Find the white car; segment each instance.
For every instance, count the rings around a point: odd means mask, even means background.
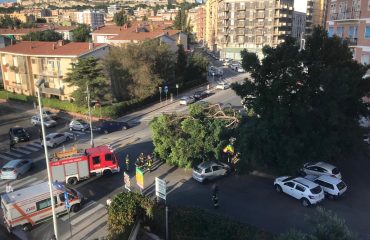
[[[46,118],[53,119],[57,118],[57,114],[52,112],[48,110],[43,110],[42,112],[44,119]]]
[[[65,133],[52,133],[47,135],[45,141],[46,139],[46,143],[47,147],[51,147],[54,148],[63,143],[69,141],[74,138],[74,136],[73,134],[68,132],[63,132]],[[41,142],[42,147],[44,143],[43,141],[42,141]]]
[[[230,173],[230,167],[226,164],[221,162],[215,161],[205,161],[207,162],[203,162],[194,168],[193,169],[192,177],[197,181],[203,183],[209,180],[211,180],[220,177],[225,176]]]
[[[56,121],[49,118],[43,118],[44,122],[44,126],[47,127],[52,127],[57,125],[57,122]],[[39,116],[37,115],[31,117],[31,124],[35,126],[37,126],[35,125],[41,126],[41,120]]]
[[[231,86],[227,83],[223,82],[219,82],[216,87],[216,89],[224,90],[229,88]]]
[[[187,105],[195,102],[195,99],[193,97],[189,97],[185,96],[186,97],[182,97],[180,100],[180,105]]]
[[[240,65],[236,67],[235,71],[236,71],[240,73],[244,73],[245,71],[242,66],[240,66]]]
[[[297,177],[283,176],[284,177],[279,177],[275,179],[274,184],[275,189],[278,193],[283,192],[301,201],[303,206],[306,207],[321,202],[325,197],[323,189],[317,184],[313,182],[301,177]]]
[[[321,176],[307,175],[305,178],[317,184],[322,187],[326,196],[331,199],[337,198],[344,194],[344,193],[347,189],[347,185],[341,180],[337,178],[325,175]]]
[[[337,167],[328,163],[322,162],[317,162],[315,163],[306,163],[300,171],[303,175],[313,175],[317,176],[326,175],[338,178],[339,179],[343,178],[342,177],[340,172]]]

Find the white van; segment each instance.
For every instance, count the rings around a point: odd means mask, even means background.
[[[21,226],[23,230],[30,231],[35,225],[51,218],[52,214],[51,202],[48,182],[44,182],[39,184],[8,193],[4,193],[1,197],[1,205],[3,213],[5,226],[6,226],[10,233],[14,227]],[[53,185],[53,190],[55,205],[55,210],[57,215],[61,215],[68,212],[65,201],[65,194],[68,195],[68,200],[71,211],[76,212],[80,210],[83,200],[83,196],[78,192],[72,189],[65,187],[63,184],[55,182]]]

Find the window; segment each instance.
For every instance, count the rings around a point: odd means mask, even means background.
[[[317,171],[320,172],[325,173],[328,171],[326,169],[319,167],[317,167]]]
[[[349,29],[349,34],[348,34],[350,38],[357,38],[357,26],[350,26]]]
[[[211,168],[207,168],[207,170],[206,168],[204,172],[206,173],[210,173],[211,172]]]
[[[291,182],[288,182],[283,185],[293,188],[295,184]]]
[[[364,65],[368,65],[369,63],[369,55],[362,55],[361,58],[361,63]]]
[[[368,0],[368,10],[370,10],[370,0]]]
[[[365,31],[365,38],[368,39],[370,38],[370,26],[366,26]]]
[[[219,166],[214,166],[212,167],[213,171],[217,171],[221,169],[220,168]]]
[[[106,154],[105,156],[105,160],[108,161],[112,161],[113,159],[112,154]]]
[[[31,60],[32,64],[35,64],[37,62],[35,61],[37,60],[33,59]]]
[[[299,185],[296,185],[296,189],[301,192],[304,192],[305,190],[305,188]]]
[[[36,206],[38,212],[39,211],[43,209],[47,208],[51,206],[51,200],[49,197],[48,199],[42,200],[38,202],[36,202]],[[57,203],[57,199],[54,195],[54,202],[55,204]]]
[[[92,161],[93,159],[93,164],[100,164],[100,156],[97,156],[93,157]]]
[[[343,37],[344,27],[337,27],[337,30],[336,35],[340,37]]]

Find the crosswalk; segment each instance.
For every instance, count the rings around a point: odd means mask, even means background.
[[[0,193],[4,193],[7,183],[9,183],[13,189],[13,190],[17,190],[22,188],[35,185],[45,181],[32,176],[28,176],[18,180],[1,180],[0,183]]]
[[[14,159],[23,158],[27,155],[42,150],[42,148],[40,140],[36,140],[31,142],[25,143],[19,146],[16,146],[11,150],[5,152],[1,152],[0,155],[0,162],[5,160],[6,161],[10,161]],[[85,132],[81,132],[73,131],[73,133],[77,136],[82,136],[88,134]]]
[[[140,119],[140,122],[149,122],[153,120],[154,118],[159,116],[163,114],[169,114],[183,112],[185,108],[183,107],[185,106],[179,107],[176,103],[175,107],[170,108],[172,109],[167,109],[164,111],[159,112],[155,112],[148,114],[144,116]]]
[[[78,240],[97,239],[99,238],[98,234],[104,233],[107,231],[102,231],[102,228],[106,227],[108,217],[107,216],[107,212],[106,207],[102,204],[98,203],[94,201],[90,201],[86,203],[80,211],[76,213],[71,213],[70,216],[68,214],[58,218],[66,224],[71,224],[71,232],[66,232],[59,238],[62,240]],[[70,235],[72,231],[72,236]]]

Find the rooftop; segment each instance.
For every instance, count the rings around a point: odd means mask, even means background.
[[[123,32],[124,31],[131,30],[131,31],[136,29],[137,28],[146,28],[148,31],[163,30],[173,25],[173,21],[167,21],[149,22],[135,21],[133,22],[132,22],[130,27],[111,25],[107,25],[99,28],[92,33],[95,34],[106,34],[117,35]]]
[[[93,51],[93,50],[108,45],[101,43],[93,43],[93,49],[89,49],[89,42],[73,42],[61,45],[59,45],[59,42],[52,42],[30,41],[22,41],[20,42],[6,47],[2,49],[0,49],[0,53],[10,53],[24,55],[32,55],[36,56],[43,55],[48,55],[71,56],[79,56],[87,53]]]
[[[111,39],[109,39],[114,41],[125,40],[132,40],[143,41],[149,39],[153,39],[163,35],[166,35],[171,36],[181,31],[177,30],[160,30],[148,32],[140,32],[132,31],[131,29],[128,31],[124,31]]]

